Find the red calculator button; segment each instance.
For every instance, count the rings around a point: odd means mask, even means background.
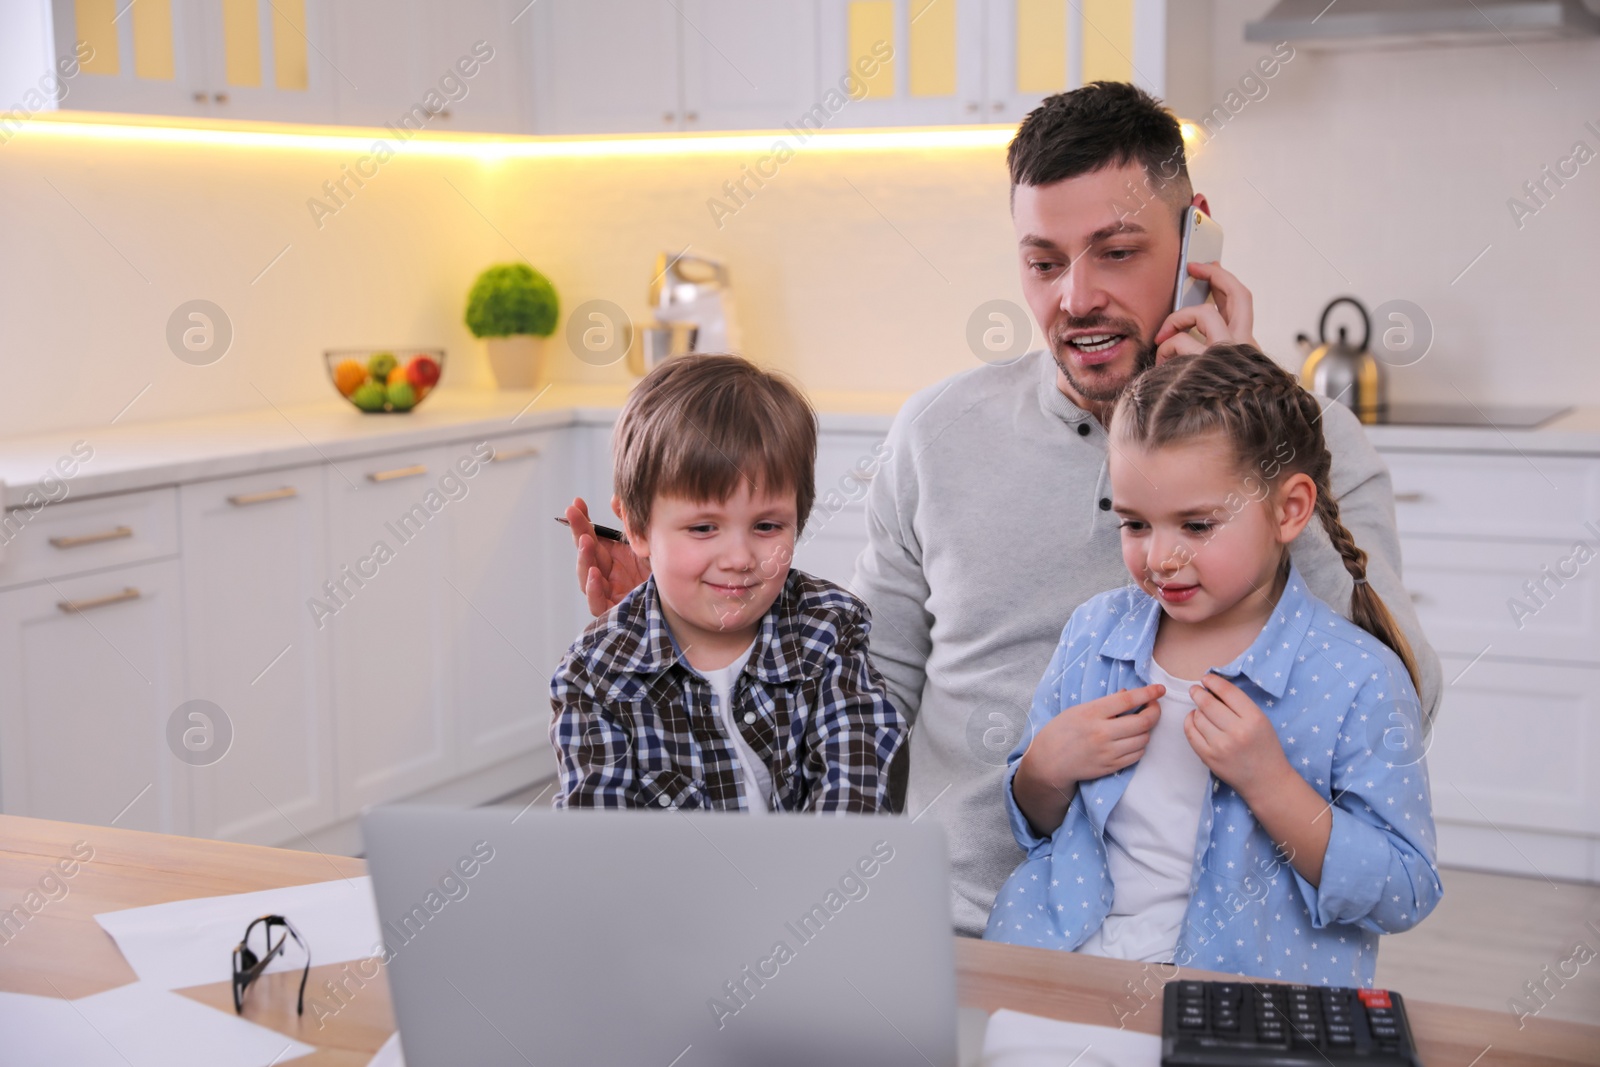
[[[1363,1004],[1368,1008],[1388,1008],[1392,1007],[1388,990],[1360,989],[1358,995]]]

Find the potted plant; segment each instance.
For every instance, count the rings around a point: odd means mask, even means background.
[[[531,388],[538,377],[538,359],[541,340],[554,332],[559,314],[559,300],[552,283],[542,274],[525,263],[509,263],[490,266],[478,276],[468,295],[465,322],[474,335],[485,340],[491,369],[500,388]]]

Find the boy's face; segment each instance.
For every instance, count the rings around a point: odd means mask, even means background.
[[[797,493],[753,491],[746,480],[726,502],[694,501],[663,495],[654,498],[648,531],[632,533],[634,551],[648,560],[659,588],[668,622],[692,664],[703,666],[691,651],[736,654],[754,637],[760,621],[779,594],[790,570],[797,530]]]

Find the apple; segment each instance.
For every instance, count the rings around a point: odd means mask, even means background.
[[[405,367],[409,383],[421,392],[429,390],[438,382],[441,371],[439,363],[428,355],[419,354],[412,357]]]

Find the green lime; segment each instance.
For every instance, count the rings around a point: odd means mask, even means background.
[[[349,399],[360,409],[367,412],[382,411],[388,398],[384,386],[376,381],[369,380],[356,388],[350,395]]]
[[[387,386],[387,399],[395,411],[409,411],[415,404],[417,399],[414,387],[407,382],[400,382]]]
[[[384,351],[375,353],[368,359],[367,367],[369,374],[379,382],[386,382],[391,372],[398,364],[398,358],[391,352]]]

